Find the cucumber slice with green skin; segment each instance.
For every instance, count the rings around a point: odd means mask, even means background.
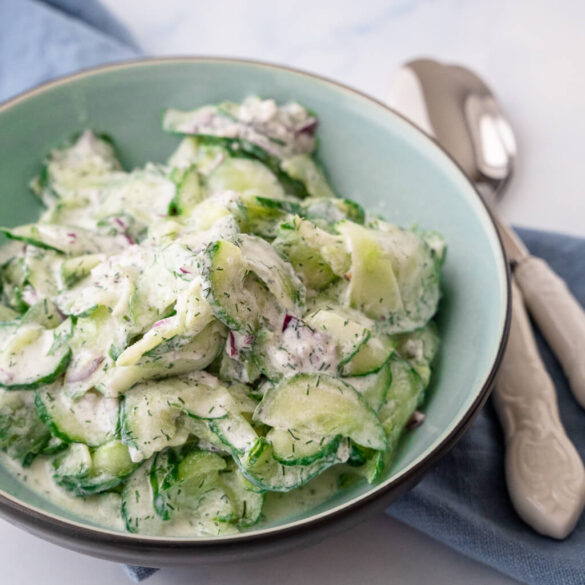
[[[34,408],[34,397],[32,393],[24,391],[12,391],[0,390],[0,449],[4,450],[9,456],[20,461],[25,466],[31,463],[35,456],[44,452],[51,438],[49,430],[43,425]]]
[[[225,327],[215,319],[199,334],[192,338],[183,338],[179,344],[174,338],[142,356],[138,362],[129,366],[114,366],[107,370],[104,375],[96,384],[96,388],[105,395],[115,397],[125,392],[136,384],[150,380],[159,380],[202,370],[209,366],[219,354],[223,346],[225,338]]]
[[[297,314],[299,306],[304,305],[306,290],[289,263],[280,258],[272,246],[259,237],[242,234],[235,239],[235,243],[239,246],[246,261],[247,268],[256,274],[276,299],[279,305],[290,314]]]
[[[127,447],[117,440],[113,440],[92,451],[87,446],[80,443],[73,443],[67,450],[56,457],[53,462],[53,476],[57,484],[80,497],[109,491],[119,486],[136,469],[136,465],[130,459]]]
[[[200,281],[197,279],[185,285],[185,289],[177,292],[178,296],[175,305],[175,315],[157,321],[152,326],[140,339],[125,349],[118,357],[115,363],[119,366],[127,366],[134,365],[145,355],[160,356],[167,352],[178,350],[189,342],[191,338],[200,334],[214,319],[213,313],[209,304],[203,298]]]
[[[53,150],[47,158],[44,165],[43,173],[33,184],[37,186],[36,192],[45,202],[52,197],[73,197],[85,186],[96,178],[114,173],[121,169],[115,148],[110,136],[87,130],[75,137],[63,148]]]
[[[392,371],[392,382],[388,390],[386,398],[378,413],[380,419],[388,440],[387,458],[390,459],[397,445],[399,439],[412,414],[421,403],[424,398],[424,386],[419,376],[410,364],[395,354],[390,360]]]
[[[129,305],[130,313],[137,331],[142,332],[154,323],[167,315],[175,303],[180,290],[187,287],[187,283],[181,279],[176,277],[172,272],[157,259],[153,263],[144,269],[137,281]]]
[[[273,455],[275,459],[284,465],[309,465],[320,459],[328,457],[337,452],[342,439],[341,435],[332,437],[304,435],[294,432],[289,429],[285,430],[279,429],[271,429],[266,436],[267,441],[271,443],[273,451]]]
[[[307,465],[284,465],[275,459],[272,446],[265,438],[259,437],[250,451],[243,457],[234,457],[243,476],[258,489],[265,491],[288,492],[303,485],[333,465],[347,461],[349,450],[343,441],[336,452]]]
[[[362,376],[370,374],[380,369],[387,360],[394,348],[394,344],[391,338],[385,335],[380,336],[372,335],[373,323],[359,315],[354,320],[345,309],[338,310],[326,308],[318,310],[306,318],[307,322],[316,329],[327,333],[331,338],[337,342],[340,356],[338,370],[341,377],[352,376]]]
[[[300,215],[318,224],[322,224],[327,229],[333,227],[335,223],[347,219],[363,226],[365,219],[365,213],[363,208],[357,203],[348,199],[330,198],[312,197],[303,202]]]
[[[335,194],[328,182],[323,171],[308,154],[301,154],[283,160],[281,163],[282,170],[291,178],[302,182],[305,186],[307,191],[311,197],[326,198],[334,198]]]
[[[261,372],[270,380],[275,381],[279,380],[284,376],[289,376],[296,372],[311,373],[327,373],[334,374],[337,370],[339,362],[336,342],[326,333],[310,326],[302,320],[290,316],[285,319],[282,331],[275,333],[263,329],[256,337],[252,352],[253,358]]]
[[[121,402],[120,420],[122,439],[124,443],[130,446],[133,460],[140,461],[165,448],[184,444],[189,436],[189,429],[185,422],[185,415],[200,420],[210,420],[227,417],[228,411],[235,409],[234,400],[226,389],[211,375],[202,372],[187,378],[173,378],[158,382],[144,383],[136,386],[127,392]]]
[[[292,215],[300,213],[300,208],[299,204],[293,201],[282,199],[275,199],[249,194],[241,194],[242,202],[247,212],[247,219],[244,231],[251,234],[259,235],[265,238],[275,238],[280,224]]]
[[[363,311],[367,316],[380,321],[380,327],[387,333],[398,333],[415,329],[422,326],[431,319],[436,310],[440,296],[439,281],[439,268],[430,249],[423,239],[413,232],[377,220],[373,224],[379,229],[368,229],[348,221],[339,222],[335,228],[346,237],[352,254],[351,279],[348,290],[348,305]]]
[[[67,344],[67,340],[71,333],[71,323],[68,319],[55,329],[49,330],[35,324],[25,324],[17,328],[5,339],[0,352],[0,386],[10,390],[31,390],[51,383],[61,376],[68,366],[71,356],[71,350]]]
[[[281,259],[273,248],[267,242],[256,237],[241,235],[232,243],[225,240],[218,240],[208,251],[202,265],[204,294],[211,305],[216,317],[232,329],[239,331],[244,329],[253,332],[262,325],[273,326],[281,323],[284,313],[297,314],[304,301],[305,289],[290,265]]]
[[[231,503],[225,492],[221,489],[211,490],[204,495],[199,501],[198,509],[181,511],[168,521],[164,521],[156,512],[153,503],[152,488],[150,484],[150,470],[151,462],[147,461],[129,478],[122,492],[122,503],[121,512],[128,532],[152,535],[161,535],[182,537],[205,536],[215,536],[223,534],[232,534],[238,531],[231,524],[214,519],[232,515],[233,509]]]
[[[243,194],[262,196],[271,199],[281,199],[285,196],[285,192],[278,179],[265,165],[256,160],[243,158],[227,158],[206,178],[206,187],[210,193],[228,191],[233,191]]]
[[[63,262],[63,256],[55,252],[31,246],[27,246],[24,257],[27,273],[27,284],[33,287],[36,298],[54,298],[63,287],[63,283],[60,272],[60,268]]]
[[[363,398],[354,388],[331,376],[308,374],[300,374],[283,380],[275,387],[267,391],[254,414],[254,419],[275,428],[319,436],[341,436],[351,438],[356,444],[382,451],[387,447],[383,429],[376,415]]]
[[[279,228],[273,245],[291,264],[305,285],[309,288],[322,290],[348,271],[350,267],[350,256],[345,246],[343,238],[326,232],[307,220],[296,217],[289,223],[281,224]]]
[[[256,144],[244,139],[214,136],[202,134],[197,134],[197,142],[208,148],[220,150],[226,153],[226,155],[232,158],[239,158],[255,160],[264,164],[278,179],[286,194],[300,198],[305,198],[309,196],[306,186],[303,182],[293,178],[286,173],[281,167],[281,159]]]
[[[235,522],[239,528],[251,527],[259,522],[261,516],[264,502],[264,494],[256,489],[241,473],[233,463],[228,469],[220,473],[220,479],[222,487],[226,492],[231,502],[234,512]]]
[[[100,306],[88,316],[78,318],[69,343],[72,353],[72,357],[66,373],[63,384],[64,391],[69,397],[74,398],[81,396],[94,387],[104,376],[106,371],[113,366],[112,348],[121,348],[125,346],[128,335],[128,324],[123,321],[112,316],[106,307]]]
[[[170,205],[170,210],[172,214],[181,215],[187,215],[191,213],[194,207],[198,204],[205,198],[205,194],[201,184],[199,174],[196,165],[191,165],[186,168],[174,168],[171,174],[171,179],[176,183],[176,194]]]
[[[218,105],[208,105],[186,112],[172,109],[166,110],[163,116],[163,129],[171,132],[195,135],[199,137],[206,136],[226,141],[238,141],[240,147],[249,153],[255,153],[257,149],[278,161],[298,154],[313,152],[315,145],[314,131],[317,121],[301,105],[291,103],[279,107],[273,101],[252,97],[245,100],[241,105],[229,102]],[[256,155],[260,160],[262,155]]]
[[[109,237],[100,235],[96,233],[77,226],[68,226],[53,224],[29,224],[11,228],[0,228],[0,232],[10,239],[21,241],[29,245],[67,255],[76,256],[87,254],[101,253],[114,254],[119,252],[129,245],[127,240],[120,236]]]
[[[89,254],[66,259],[62,262],[60,270],[61,277],[65,287],[70,288],[87,276],[88,276],[93,268],[105,260],[105,255],[101,254]]]
[[[392,265],[391,258],[381,246],[375,233],[371,230],[349,221],[337,223],[337,230],[346,237],[351,254],[351,274],[348,291],[348,303],[351,307],[361,311],[373,319],[388,319],[404,310],[400,293],[400,289]]]
[[[56,437],[51,436],[45,447],[44,446],[40,453],[41,455],[52,456],[60,453],[68,448],[69,444]],[[32,405],[34,409],[34,402]],[[34,411],[36,412],[36,408]]]
[[[153,492],[153,504],[158,515],[164,520],[169,520],[176,515],[180,515],[186,511],[196,509],[205,494],[220,487],[220,472],[226,468],[226,461],[219,455],[206,451],[194,450],[180,458],[170,450],[155,455],[150,473],[150,479]],[[232,520],[232,509],[230,504],[227,517]]]
[[[47,426],[53,435],[68,443],[81,443],[91,446],[99,446],[113,439],[117,431],[118,408],[118,400],[110,398],[106,398],[95,392],[89,392],[79,398],[72,398],[68,396],[62,387],[49,387],[37,391],[35,398],[35,404],[39,417]]]
[[[408,361],[419,375],[426,389],[430,381],[432,366],[438,352],[440,339],[438,333],[437,328],[435,323],[431,321],[424,327],[408,333],[398,335],[395,337],[397,344],[397,350],[402,357]]]
[[[244,416],[232,412],[230,415],[222,419],[216,419],[209,422],[209,427],[219,439],[232,453],[236,457],[244,457],[254,446],[258,438],[257,433]]]
[[[247,384],[253,383],[260,377],[261,373],[256,364],[251,357],[240,354],[237,359],[232,359],[225,350],[222,354],[219,373],[219,378],[228,382],[232,381]],[[225,343],[229,344],[229,340]]]
[[[185,169],[194,165],[202,176],[207,176],[221,164],[229,154],[226,149],[220,146],[213,146],[201,144],[195,136],[186,136],[169,158],[168,163],[169,167],[180,169]]]
[[[377,371],[367,375],[355,377],[345,377],[343,381],[349,384],[364,397],[366,401],[373,410],[377,412],[385,401],[388,389],[392,382],[392,373],[391,358]]]
[[[99,204],[93,213],[95,219],[99,221],[108,218],[130,216],[134,225],[132,227],[135,234],[139,234],[152,223],[167,215],[176,194],[176,185],[167,175],[167,169],[148,163],[144,168],[123,175],[117,180],[111,182],[104,190],[100,197]]]
[[[95,266],[89,275],[71,288],[60,293],[54,300],[63,314],[75,316],[88,316],[97,306],[105,306],[113,316],[126,321],[129,310],[129,305],[141,267],[149,264],[153,255],[150,251],[138,246],[132,246],[122,254],[108,257],[106,261]]]
[[[352,445],[352,451],[348,462],[352,467],[353,473],[360,477],[365,479],[370,484],[374,483],[381,475],[386,466],[387,462],[386,453],[379,451],[369,449],[365,449],[356,445]]]
[[[153,505],[153,494],[150,479],[150,471],[152,463],[149,459],[141,465],[129,478],[124,485],[122,492],[121,514],[124,520],[127,532],[150,535],[161,534],[163,527],[163,521],[156,511]]]
[[[29,307],[25,314],[20,318],[20,324],[24,325],[28,324],[33,325],[38,325],[47,329],[54,329],[63,323],[64,319],[58,310],[57,306],[50,299],[43,299],[43,300]]]

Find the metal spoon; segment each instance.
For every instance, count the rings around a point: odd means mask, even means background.
[[[506,478],[511,499],[520,516],[539,532],[557,538],[565,538],[575,526],[585,506],[585,471],[582,461],[560,422],[554,385],[540,358],[524,305],[524,300],[545,337],[562,364],[576,398],[585,407],[585,323],[585,314],[564,283],[543,260],[532,257],[514,232],[494,214],[513,272],[512,295],[512,319],[509,341],[496,383],[495,402],[506,436]],[[436,139],[455,159],[474,182],[490,206],[508,183],[512,175],[516,154],[516,147],[512,129],[491,91],[478,76],[464,67],[443,64],[427,59],[409,62],[396,74],[390,98],[391,105]]]

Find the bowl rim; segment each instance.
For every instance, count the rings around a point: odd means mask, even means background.
[[[417,482],[425,472],[454,446],[482,408],[492,390],[495,377],[504,353],[509,334],[511,315],[511,281],[510,270],[500,234],[492,212],[475,186],[454,158],[431,136],[425,133],[406,117],[382,101],[348,85],[319,74],[288,66],[261,60],[216,56],[187,56],[147,57],[125,60],[83,69],[36,85],[0,103],[0,115],[15,106],[59,86],[69,84],[81,79],[113,71],[155,65],[190,63],[206,63],[251,66],[285,72],[306,77],[344,91],[366,100],[396,116],[434,145],[454,166],[474,192],[494,233],[498,252],[503,265],[505,314],[495,359],[474,400],[446,436],[430,450],[420,455],[406,471],[353,499],[323,512],[305,517],[285,524],[233,535],[196,538],[151,536],[118,531],[95,525],[66,519],[36,506],[26,504],[0,488],[0,512],[15,523],[23,522],[34,533],[50,532],[60,535],[81,537],[87,541],[110,548],[120,545],[143,546],[145,551],[195,550],[251,543],[294,536],[300,531],[324,526],[343,516],[360,511],[394,490],[404,490]],[[96,556],[108,557],[95,551]],[[87,550],[86,554],[95,554]]]

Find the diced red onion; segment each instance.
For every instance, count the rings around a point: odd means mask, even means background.
[[[191,271],[183,267],[179,267],[179,271],[184,274],[191,274]]]
[[[123,220],[118,217],[114,217],[113,220],[116,224],[124,230],[126,230],[128,226],[126,224]]]
[[[414,429],[422,425],[426,418],[426,414],[419,411],[415,411],[411,416],[405,428],[408,430]]]
[[[292,315],[288,314],[286,314],[283,321],[282,330],[284,332],[292,321],[294,320],[298,321],[298,319]]]
[[[318,124],[318,120],[315,118],[310,118],[297,128],[296,132],[300,134],[302,133],[307,134],[313,135],[317,128]]]
[[[238,352],[236,347],[235,338],[232,331],[230,331],[229,334],[229,354],[232,358],[236,356],[237,356]]]

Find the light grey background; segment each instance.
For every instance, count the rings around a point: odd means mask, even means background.
[[[585,52],[585,3],[578,0],[489,0],[287,0],[217,0],[204,2],[189,0],[102,0],[127,26],[147,53],[158,55],[187,54],[238,56],[278,62],[319,73],[354,86],[384,100],[394,71],[403,61],[419,56],[431,56],[472,66],[492,84],[513,121],[520,149],[517,175],[501,207],[506,218],[518,224],[585,235],[585,172],[581,142],[585,129],[581,91],[585,89],[579,61]],[[456,553],[387,517],[377,517],[346,533],[333,537],[310,549],[296,551],[269,561],[190,569],[165,569],[149,580],[149,585],[217,584],[230,585],[277,583],[284,585],[303,583],[413,585],[431,583],[454,585],[506,585],[514,582]],[[5,584],[82,585],[125,585],[129,581],[117,565],[84,557],[44,542],[0,521],[0,564]]]

